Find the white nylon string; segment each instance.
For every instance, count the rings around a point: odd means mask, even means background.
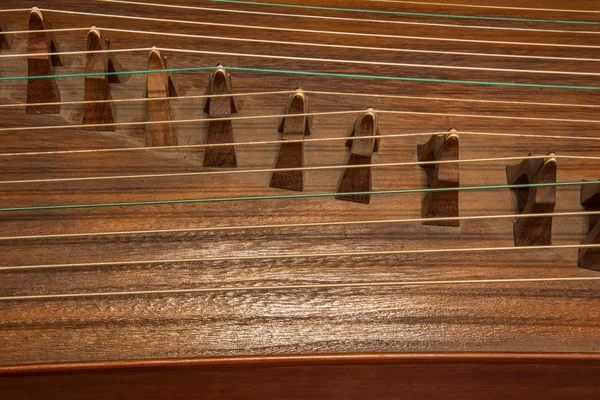
[[[26,103],[0,104],[0,108],[28,107],[33,106],[66,105],[80,105],[89,104],[112,103],[147,102],[165,100],[174,101],[178,100],[201,99],[224,97],[260,96],[284,94],[292,94],[298,92],[295,90],[284,90],[280,91],[269,91],[259,92],[237,93],[202,95],[193,95],[169,97],[136,98],[101,100],[77,101],[46,102],[44,103]],[[600,105],[580,105],[583,107],[600,107]]]
[[[140,52],[147,52],[155,49],[166,52],[212,55],[224,56],[228,57],[232,56],[249,58],[287,60],[327,63],[382,66],[436,69],[460,70],[511,73],[544,74],[584,76],[600,76],[599,72],[558,71],[554,70],[537,70],[502,68],[478,67],[431,64],[422,64],[390,62],[324,58],[318,58],[276,55],[248,53],[244,53],[213,51],[189,49],[168,48],[162,47],[148,47],[146,48],[112,49],[89,51],[75,51],[56,53],[35,53],[36,56],[92,54],[107,53]],[[0,55],[0,58],[28,57],[32,54],[11,54],[9,55]]]
[[[176,150],[228,146],[243,146],[264,145],[281,144],[284,140],[273,140],[269,141],[237,142],[229,143],[199,144],[168,146],[117,148],[65,150],[4,153],[0,153],[0,157],[51,155],[82,154],[91,153],[116,152],[143,151],[170,150]],[[525,134],[516,134],[492,132],[482,132],[460,131],[460,135],[484,136],[499,137],[524,138],[541,139],[564,140],[600,141],[600,137],[567,136],[561,135]],[[431,132],[410,133],[402,134],[389,134],[372,136],[313,138],[293,140],[286,140],[285,143],[306,142],[316,142],[339,141],[353,140],[375,138],[398,138],[417,137],[445,134],[449,131],[435,131]]]
[[[36,235],[12,236],[0,237],[0,241],[4,241],[75,238],[98,237],[132,235],[145,235],[175,233],[209,232],[218,231],[243,230],[251,230],[316,227],[327,226],[377,225],[382,224],[396,224],[429,222],[462,221],[529,218],[552,217],[568,217],[600,215],[600,211],[579,211],[577,212],[564,212],[529,214],[491,215],[469,216],[398,219],[373,220],[334,221],[280,224],[248,225],[203,227],[199,228],[186,228],[139,230],[77,233]]]
[[[559,103],[537,102],[481,99],[455,98],[419,96],[376,94],[326,91],[302,90],[303,94],[308,94],[332,96],[340,96],[393,99],[410,99],[415,100],[438,101],[491,104],[530,105],[540,106],[563,107],[600,108],[599,104],[581,104]],[[200,99],[219,97],[229,97],[260,96],[286,94],[292,94],[298,92],[295,90],[282,90],[280,91],[271,91],[239,93],[204,95],[194,95],[170,97],[144,98],[134,98],[102,100],[50,102],[42,103],[24,103],[0,104],[0,108],[7,108],[37,106],[60,105],[77,105],[103,103],[115,103],[144,102],[164,100],[168,100],[173,101],[177,100]]]
[[[29,12],[33,9],[29,8],[17,8],[13,9],[0,9],[0,13],[6,13],[19,12],[23,12],[27,11]]]
[[[128,33],[148,35],[216,40],[238,42],[302,46],[328,48],[350,49],[374,51],[431,54],[441,54],[480,57],[510,58],[517,59],[535,59],[565,61],[575,61],[598,62],[600,59],[596,58],[552,56],[543,56],[523,54],[490,53],[430,50],[401,48],[379,47],[306,42],[243,38],[220,36],[178,33],[111,28],[103,28],[95,27],[101,31],[121,33]],[[36,56],[51,55],[72,55],[94,53],[91,51],[73,51],[69,52],[43,53],[35,53]],[[16,58],[29,56],[29,54],[2,54],[0,58]],[[13,34],[34,32],[36,31],[11,31],[2,33]],[[94,27],[82,28],[68,29],[66,31],[75,31],[84,30],[88,31]],[[109,52],[125,51],[125,49],[114,50],[109,49],[95,52]],[[128,49],[134,51],[147,50],[145,49]]]
[[[375,256],[389,256],[411,254],[471,253],[478,252],[510,252],[540,250],[595,248],[600,248],[600,244],[570,244],[568,245],[551,245],[533,246],[503,247],[447,248],[404,250],[366,251],[344,252],[302,253],[226,256],[191,258],[177,259],[141,260],[133,261],[129,260],[83,263],[40,264],[34,265],[0,266],[0,271],[30,270],[69,268],[96,267],[139,265],[175,264],[197,262],[238,261],[265,260],[275,260],[301,258],[345,258]]]
[[[199,288],[131,291],[97,292],[32,295],[21,295],[0,297],[0,301],[44,300],[78,298],[121,296],[134,296],[155,295],[209,293],[250,291],[279,291],[288,290],[341,289],[386,287],[452,285],[462,285],[469,284],[473,285],[488,284],[527,283],[587,282],[600,281],[600,277],[587,277],[540,278],[523,278],[489,279],[418,281],[357,282],[341,283],[309,284],[266,286],[242,286]]]
[[[363,113],[366,109],[358,110],[338,111],[295,114],[281,114],[257,116],[246,116],[230,117],[208,118],[187,119],[177,120],[147,121],[114,123],[90,124],[76,124],[66,125],[44,126],[24,127],[0,128],[0,132],[40,130],[59,129],[67,129],[93,127],[108,127],[131,126],[167,124],[196,123],[196,122],[223,121],[248,120],[277,118],[303,116],[341,115]]]
[[[215,121],[225,121],[248,120],[280,118],[286,117],[340,115],[363,113],[366,109],[354,110],[304,113],[296,114],[284,114],[230,117],[214,118],[205,118],[157,121],[145,121],[95,124],[79,124],[25,127],[18,127],[0,128],[0,132],[32,131],[59,129],[76,129],[94,127],[110,127],[133,126],[165,124],[172,124],[193,123]],[[520,117],[514,116],[485,115],[477,114],[443,113],[390,110],[372,110],[379,114],[416,115],[437,116],[467,118],[500,119],[557,122],[582,123],[586,123],[599,124],[600,120],[575,119],[563,118]]]
[[[120,175],[81,177],[57,178],[27,179],[25,180],[10,180],[0,181],[0,185],[7,184],[55,183],[64,182],[101,181],[113,180],[136,179],[201,176],[210,175],[225,175],[298,171],[326,171],[340,169],[371,168],[393,167],[404,166],[419,166],[448,164],[493,162],[504,161],[520,161],[526,159],[544,159],[550,157],[547,155],[537,155],[535,156],[524,156],[506,157],[452,160],[422,161],[387,163],[380,163],[352,165],[337,165],[284,168],[239,169],[202,171],[192,172],[149,174]],[[557,158],[571,160],[577,160],[600,161],[600,156],[552,155],[552,158]],[[358,139],[362,139],[365,137],[354,137]]]

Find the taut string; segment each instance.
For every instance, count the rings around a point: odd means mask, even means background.
[[[53,53],[35,53],[36,56],[95,54],[100,53],[146,52],[156,49],[165,52],[183,53],[192,54],[215,55],[229,57],[233,56],[238,57],[249,58],[302,61],[312,62],[340,64],[384,66],[414,68],[439,69],[494,72],[508,73],[541,74],[582,76],[600,76],[600,73],[596,72],[563,71],[551,70],[537,70],[502,68],[478,67],[434,64],[423,64],[373,61],[342,59],[320,58],[275,55],[248,53],[244,53],[213,51],[189,49],[168,48],[160,47],[147,47],[145,48],[111,49],[91,51],[76,51]],[[32,54],[22,54],[0,55],[0,58],[30,57]]]
[[[304,94],[358,97],[420,100],[435,101],[443,101],[473,103],[494,104],[527,105],[564,107],[600,108],[600,105],[594,104],[557,103],[522,101],[499,100],[481,99],[455,98],[423,96],[397,95],[362,93],[308,90],[303,90]],[[282,90],[280,91],[269,91],[220,94],[192,95],[170,97],[113,99],[105,100],[73,101],[69,101],[38,103],[22,103],[0,104],[0,108],[9,108],[33,106],[62,105],[76,105],[110,103],[145,102],[164,100],[174,101],[179,100],[200,99],[224,97],[264,96],[268,95],[291,94],[296,93],[296,90]]]
[[[0,271],[70,268],[97,267],[121,265],[122,266],[144,264],[148,265],[165,264],[174,264],[194,262],[245,261],[254,260],[276,260],[300,258],[328,258],[326,257],[345,258],[375,256],[391,256],[409,254],[429,254],[452,253],[491,252],[544,250],[561,249],[600,248],[600,244],[568,244],[563,245],[520,246],[508,247],[445,248],[429,249],[401,250],[367,251],[343,252],[303,253],[295,253],[264,255],[252,255],[207,257],[179,259],[141,260],[133,261],[129,260],[85,263],[45,264],[31,265],[9,266],[0,266]]]
[[[118,296],[131,296],[154,295],[207,293],[250,291],[281,291],[285,290],[340,289],[409,286],[448,285],[481,284],[528,283],[536,282],[541,283],[599,281],[600,277],[563,277],[561,278],[523,278],[489,279],[453,280],[419,281],[391,281],[335,283],[315,284],[282,285],[272,286],[239,286],[204,288],[170,289],[133,291],[96,292],[31,295],[21,295],[0,297],[0,301],[46,300],[61,299]]]
[[[53,155],[76,154],[108,152],[149,151],[164,150],[176,150],[225,146],[245,146],[262,145],[281,144],[283,140],[269,140],[267,141],[237,142],[228,143],[198,144],[167,146],[120,148],[86,149],[76,150],[63,150],[5,153],[0,153],[0,157],[28,156],[37,155]],[[484,132],[480,132],[460,131],[461,135],[500,137],[564,140],[600,141],[600,137],[571,136],[532,134],[519,134]],[[435,131],[431,132],[397,134],[387,134],[372,136],[348,137],[334,137],[320,138],[294,139],[286,140],[285,143],[312,142],[341,141],[374,138],[398,138],[428,136],[449,133],[446,131]]]
[[[302,116],[325,116],[336,115],[359,114],[364,112],[364,109],[356,110],[331,111],[323,112],[316,112],[292,114],[283,114],[248,116],[182,119],[178,120],[148,121],[121,122],[96,124],[78,124],[14,127],[0,128],[0,132],[32,131],[59,129],[77,129],[89,127],[111,127],[134,126],[142,126],[162,124],[173,124],[194,123],[214,121],[229,121],[246,120],[267,119]],[[439,116],[451,117],[514,120],[540,121],[555,122],[582,123],[588,123],[599,124],[600,120],[557,118],[527,117],[474,114],[446,113],[423,112],[396,110],[372,110],[379,114]]]
[[[115,99],[102,100],[74,101],[49,102],[39,103],[24,103],[0,104],[0,108],[28,107],[31,106],[65,105],[78,105],[91,104],[114,103],[146,102],[166,100],[175,101],[179,100],[202,99],[224,97],[260,96],[284,94],[291,94],[296,93],[296,90],[282,90],[280,91],[268,91],[258,92],[236,93],[218,94],[196,95],[192,95],[168,97],[151,97],[137,98]],[[589,105],[591,107],[596,107],[600,108],[600,105]],[[581,107],[589,107],[586,105],[581,105]],[[350,93],[347,95],[354,95]],[[302,92],[307,93],[307,91]]]
[[[169,68],[157,70],[140,70],[109,72],[91,73],[76,73],[44,75],[0,77],[0,81],[60,78],[86,77],[120,75],[130,75],[160,73],[179,72],[212,71],[221,68],[225,68],[231,71],[240,71],[276,74],[307,76],[332,77],[355,79],[366,79],[398,81],[459,84],[516,87],[559,89],[584,90],[600,90],[600,86],[563,85],[555,84],[523,83],[495,81],[483,81],[429,78],[377,75],[346,73],[318,72],[314,71],[276,69],[246,67],[224,66],[211,66],[209,67],[199,67]]]
[[[69,182],[98,181],[176,177],[184,177],[214,175],[226,175],[281,172],[296,171],[326,171],[340,169],[369,168],[375,168],[405,166],[417,166],[443,164],[474,163],[505,161],[512,161],[528,159],[545,159],[549,155],[536,155],[534,156],[522,156],[468,159],[421,161],[362,164],[356,164],[313,166],[286,168],[233,169],[189,172],[162,173],[158,174],[144,174],[97,176],[85,177],[49,178],[18,180],[10,180],[0,181],[0,185],[11,184],[50,183]],[[587,160],[600,161],[600,156],[552,155],[552,158],[557,158],[569,160]],[[355,139],[363,139],[366,137],[356,135]],[[290,143],[286,140],[279,143]],[[205,147],[214,147],[209,144]]]
[[[579,211],[575,212],[564,212],[529,214],[488,215],[445,217],[390,219],[378,220],[327,221],[323,222],[292,223],[284,224],[242,225],[193,228],[157,229],[145,230],[113,231],[57,234],[32,235],[0,237],[0,241],[28,240],[97,237],[114,236],[177,233],[184,233],[241,230],[253,230],[314,227],[331,226],[374,225],[453,221],[462,221],[529,218],[588,216],[600,215],[600,211]]]

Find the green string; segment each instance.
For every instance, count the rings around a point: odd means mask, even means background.
[[[264,73],[272,73],[329,77],[338,77],[356,79],[370,79],[400,81],[425,82],[434,83],[450,83],[474,85],[488,85],[499,86],[562,89],[600,90],[600,87],[592,86],[563,85],[549,84],[524,83],[506,82],[480,81],[408,77],[340,73],[318,72],[257,68],[212,66],[214,67],[196,67],[174,68],[155,70],[142,70],[90,73],[78,73],[49,75],[27,76],[0,77],[0,81],[57,78],[88,77],[118,75],[127,75],[174,72],[184,72],[214,70],[222,68],[232,71],[240,71]]]
[[[401,15],[423,17],[435,17],[459,19],[477,19],[482,20],[505,21],[527,22],[548,23],[579,24],[580,25],[600,25],[600,22],[596,21],[555,20],[549,19],[538,19],[510,17],[496,17],[484,16],[427,13],[381,10],[359,9],[303,5],[270,3],[251,1],[229,0],[207,0],[212,2],[240,4],[290,8],[305,9],[312,9],[330,11],[338,11],[362,13],[382,14],[393,15]]]
[[[600,184],[600,181],[575,181],[571,182],[561,182],[529,184],[498,185],[484,186],[472,186],[449,188],[398,189],[394,190],[371,191],[355,192],[331,193],[319,193],[284,195],[273,195],[233,197],[187,199],[122,202],[57,205],[14,207],[0,208],[0,212],[69,209],[132,206],[155,205],[198,203],[205,203],[237,201],[272,200],[290,199],[313,198],[341,196],[362,195],[397,194],[414,193],[435,192],[458,191],[490,190],[503,189],[516,189],[532,187],[565,186],[596,184]]]

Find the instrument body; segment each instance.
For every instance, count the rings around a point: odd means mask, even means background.
[[[203,392],[215,397],[360,398],[395,398],[398,392],[427,397],[483,398],[489,393],[530,397],[543,390],[554,397],[597,398],[600,338],[600,281],[525,281],[538,279],[598,277],[599,272],[577,267],[577,248],[425,253],[421,249],[514,247],[513,218],[465,220],[458,227],[400,223],[332,225],[268,228],[263,225],[420,218],[423,193],[371,195],[369,204],[319,197],[0,212],[1,237],[89,232],[122,232],[163,229],[166,233],[0,240],[0,266],[77,264],[73,267],[0,270],[0,297],[104,292],[108,295],[0,301],[0,388],[12,398],[32,398],[66,389],[65,397],[98,398],[105,393],[136,393],[143,398],[190,397]],[[304,18],[68,0],[43,0],[36,2],[54,28],[96,26],[110,41],[110,49],[145,48],[203,50],[237,55],[161,51],[169,57],[169,68],[216,66],[437,79],[437,83],[229,70],[232,93],[304,89],[313,113],[364,109],[407,111],[377,115],[380,138],[371,163],[417,162],[417,148],[431,136],[385,138],[385,134],[440,133],[456,127],[462,160],[547,154],[600,155],[600,141],[539,138],[534,134],[599,138],[597,108],[564,106],[559,104],[598,105],[596,90],[456,83],[442,81],[506,82],[595,87],[595,76],[489,70],[495,68],[515,70],[598,72],[598,62],[472,55],[466,53],[600,59],[600,49],[581,47],[595,44],[595,35],[547,31],[551,29],[600,31],[598,26],[345,12],[338,10],[176,0],[171,5],[317,16]],[[2,184],[2,207],[10,207],[298,194],[269,186],[272,172],[128,179]],[[203,167],[203,148],[0,157],[0,181],[212,171]],[[1,153],[141,147],[146,144],[144,125],[124,125],[112,131],[81,129],[45,129],[2,132]],[[307,2],[302,5],[468,15],[592,21],[598,14],[455,7],[441,5],[351,1]],[[337,165],[341,168],[303,172],[303,193],[335,193],[350,154],[344,140],[304,142],[304,166]],[[509,189],[460,191],[459,216],[517,214],[517,199]],[[59,114],[25,114],[25,108],[0,108],[0,128],[81,124],[84,106],[63,104]],[[372,188],[379,191],[427,187],[427,175],[418,165],[372,167]],[[460,163],[460,186],[506,185],[505,167],[519,161]],[[281,117],[232,120],[233,142],[279,141]],[[290,93],[235,97],[235,117],[281,115]],[[275,168],[279,148],[277,144],[235,146],[236,170]],[[357,114],[315,115],[308,138],[350,137]],[[586,215],[553,218],[552,245],[579,244],[589,230]],[[557,182],[600,179],[599,161],[557,158]],[[211,70],[173,73],[178,97],[207,94]],[[146,98],[146,75],[134,73],[128,80],[110,85],[112,99]],[[203,119],[206,99],[174,99],[169,101],[174,120]],[[205,143],[208,121],[176,124],[178,145]],[[144,101],[115,103],[117,123],[146,121],[148,109]],[[579,186],[557,187],[555,212],[582,211]],[[0,104],[27,102],[27,80],[0,81]],[[56,79],[62,102],[84,101],[85,77]],[[85,51],[87,31],[55,33],[61,51]],[[149,51],[114,53],[125,71],[147,70]],[[590,9],[586,1],[510,2],[501,6]],[[28,58],[0,58],[0,77],[26,75]],[[271,41],[266,43],[105,31],[109,28]],[[65,55],[55,74],[83,73],[86,65],[85,55]],[[0,15],[7,30],[27,30],[28,12]],[[44,9],[149,17],[172,22],[52,13]],[[27,35],[16,35],[2,54],[27,53]],[[312,254],[406,251],[413,253],[305,257]],[[174,19],[240,25],[247,28],[174,23]],[[470,70],[399,66],[385,63],[474,67]],[[472,40],[479,42],[381,37],[370,34]],[[377,62],[381,65],[326,62],[308,59],[339,59]],[[472,135],[460,132],[490,132],[530,135],[519,137]],[[109,295],[115,293],[200,289],[207,291]],[[563,43],[566,47],[504,44],[492,42]],[[29,7],[19,0],[3,0],[2,9]],[[303,58],[307,60],[243,57],[240,53]],[[474,26],[540,29],[533,31],[478,29]],[[276,44],[272,41],[327,44],[331,47]],[[351,32],[367,36],[304,32],[299,30]],[[310,91],[361,93],[363,97]],[[436,24],[403,26],[389,21]],[[409,52],[384,51],[379,48],[413,49]],[[479,5],[498,6],[497,2],[478,0]],[[267,26],[284,30],[253,29],[249,26]],[[441,284],[404,284],[429,281]],[[376,49],[343,48],[349,45]]]

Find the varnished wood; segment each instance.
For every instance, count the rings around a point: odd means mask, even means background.
[[[32,397],[98,397],[121,393],[173,398],[224,396],[274,398],[331,397],[340,392],[349,398],[454,397],[598,398],[598,368],[584,361],[598,352],[600,332],[600,293],[598,281],[487,283],[409,286],[292,289],[284,286],[369,282],[598,277],[598,271],[578,267],[578,249],[533,250],[525,246],[516,251],[247,260],[124,265],[119,262],[204,257],[514,246],[512,219],[465,220],[458,228],[408,223],[258,229],[0,241],[0,266],[109,261],[110,266],[0,271],[0,296],[199,288],[283,286],[277,290],[0,301],[0,365],[24,369],[0,381],[11,395],[29,389]],[[455,125],[459,130],[534,135],[527,138],[460,135],[460,159],[511,157],[551,153],[586,156],[600,154],[599,142],[535,138],[535,134],[598,137],[598,123],[575,120],[598,120],[596,108],[443,101],[439,97],[597,105],[596,91],[386,80],[233,71],[235,93],[287,90],[294,88],[386,95],[422,96],[428,99],[372,98],[310,94],[311,111],[388,110],[440,113],[449,115],[377,114],[381,134],[442,133]],[[0,236],[6,236],[412,218],[421,217],[421,192],[395,195],[372,195],[368,204],[324,198],[47,210],[0,213]],[[282,195],[281,189],[269,188],[271,173],[1,185],[2,207],[248,196]],[[38,7],[258,26],[484,40],[596,45],[596,35],[425,26],[198,11],[67,0],[39,0]],[[589,58],[600,59],[600,49],[438,41],[263,30],[45,13],[56,28],[99,27],[312,43],[424,50]],[[114,49],[151,47],[389,62],[598,73],[598,62],[509,58],[284,45],[110,32]],[[0,180],[11,180],[205,171],[203,149],[155,150],[0,158]],[[597,86],[589,76],[362,65],[164,52],[173,68],[214,66],[241,67],[482,81]],[[306,354],[423,353],[432,364],[382,368],[326,367],[322,358],[299,369],[262,367],[255,364],[236,375],[241,359],[225,367],[171,369],[158,367],[149,375],[128,370],[92,372],[82,364],[104,360],[124,367],[123,361]],[[1,152],[8,152],[145,147],[145,127],[130,124],[109,132],[77,129],[27,130],[2,134]],[[350,152],[341,145],[354,126],[356,114],[316,116],[311,138],[335,137],[343,140],[304,143],[305,166],[347,165]],[[306,5],[511,17],[596,20],[597,14],[468,8],[377,2],[308,0]],[[343,17],[467,25],[456,19],[279,8],[248,4],[211,4],[198,0],[170,0],[172,4]],[[515,214],[518,209],[511,190],[461,191],[460,216]],[[445,361],[443,352],[498,352],[514,362],[521,352],[574,354],[572,363],[503,364],[484,359],[478,364]],[[22,108],[0,109],[2,127],[79,124],[85,107],[63,104],[60,115],[25,115]],[[372,169],[372,190],[421,189],[426,185],[422,168],[414,165]],[[226,116],[278,115],[290,94],[236,97],[236,110],[225,104]],[[280,141],[279,118],[230,121],[236,142]],[[466,186],[506,184],[505,167],[514,162],[461,163],[460,184]],[[427,141],[427,135],[401,138],[382,138],[374,163],[416,162],[416,146]],[[278,145],[236,146],[235,157],[237,169],[270,168],[277,163]],[[589,232],[587,216],[554,217],[552,244],[579,244]],[[593,160],[561,160],[556,181],[598,180],[599,164]],[[598,9],[588,1],[459,0],[469,4],[574,9]],[[305,172],[303,193],[336,193],[343,169]],[[176,73],[180,96],[205,95],[210,75],[206,71]],[[471,20],[468,25],[597,31],[598,26]],[[132,75],[128,82],[110,87],[112,99],[146,98],[146,75]],[[208,143],[209,123],[177,124],[179,145]],[[582,211],[579,185],[556,188],[556,212]],[[202,119],[203,99],[171,100],[173,119]],[[0,104],[27,102],[26,81],[1,81]],[[146,121],[147,102],[115,104],[118,122]],[[55,79],[64,101],[84,100],[84,78]],[[63,51],[85,50],[85,31],[56,34]],[[147,52],[117,54],[126,70],[147,70]],[[27,59],[0,59],[1,77],[25,75]],[[65,56],[61,74],[85,72],[85,56]],[[13,30],[28,29],[26,12],[0,17]],[[4,54],[27,52],[27,36],[18,34]],[[460,114],[494,115],[504,117],[559,118],[563,121],[472,118]],[[82,373],[56,374],[55,365],[67,362]],[[17,0],[3,0],[1,8],[33,6]]]
[[[404,399],[475,399],[498,398],[526,399],[550,397],[554,399],[597,399],[597,375],[600,370],[600,361],[597,356],[577,354],[559,355],[509,354],[410,354],[367,354],[242,357],[140,361],[134,362],[107,362],[37,365],[0,368],[0,387],[5,398],[22,400],[48,398],[88,400],[95,399],[195,399],[199,398],[242,399],[397,399],[400,393]]]
[[[457,129],[451,129],[452,133],[445,135],[435,135],[431,137],[427,143],[417,146],[417,155],[418,161],[438,161],[459,160],[459,136],[455,133]],[[425,193],[422,202],[421,216],[424,218],[438,218],[457,217],[459,214],[459,191],[441,191],[439,192],[431,192]],[[459,163],[447,163],[445,164],[425,164],[421,165],[426,172],[428,188],[454,188],[460,186],[460,182]],[[447,221],[424,221],[423,224],[446,226],[460,226],[460,221],[445,220]]]
[[[552,152],[545,159],[527,159],[516,165],[505,167],[508,185],[556,183],[557,164]],[[517,219],[513,227],[514,242],[516,246],[539,245],[550,245],[552,241],[552,227],[553,217],[546,216]],[[517,199],[517,206],[519,213],[526,214],[552,213],[555,209],[556,197],[556,186],[535,186],[524,188],[511,188]]]

